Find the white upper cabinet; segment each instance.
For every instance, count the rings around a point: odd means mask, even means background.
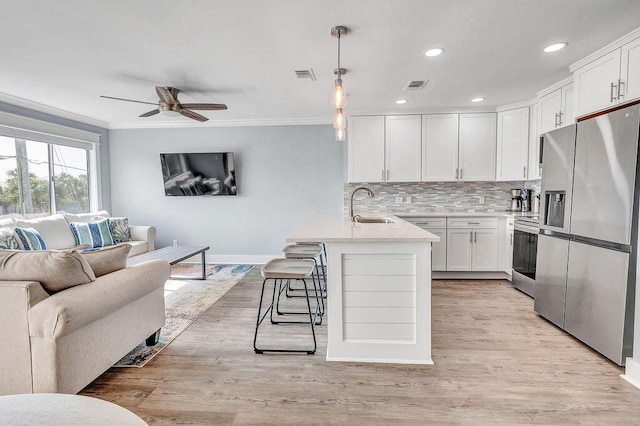
[[[575,123],[573,108],[573,84],[569,83],[557,88],[540,97],[538,101],[538,127],[539,133],[545,133],[552,130]]]
[[[379,182],[384,181],[385,176],[385,116],[364,116],[350,118],[348,124],[348,178],[349,182]]]
[[[610,108],[635,99],[640,98],[640,28],[619,39],[597,52],[572,65],[570,69],[574,74],[574,82],[575,86],[574,101],[575,115],[579,117]]]
[[[523,180],[527,179],[527,168],[529,137],[529,107],[525,107],[504,111],[497,113],[497,158],[496,181],[506,181]]]
[[[621,73],[620,79],[623,84],[621,91],[624,100],[631,100],[636,98],[640,98],[640,37],[631,42],[624,45],[621,49]]]
[[[420,115],[404,115],[400,116],[386,116],[385,119],[385,164],[386,168],[385,173],[385,180],[388,182],[411,182],[420,181],[421,177],[422,140],[422,121]]]
[[[471,114],[460,114],[459,119],[459,171],[458,180],[467,181],[491,181],[495,180],[496,142],[496,113],[473,113]]]
[[[422,141],[423,145],[422,152],[422,181],[457,181],[458,159],[458,114],[435,114],[422,116],[422,128],[423,134]]]
[[[617,49],[601,57],[575,71],[574,76],[575,89],[574,99],[577,116],[581,116],[616,105],[618,101],[618,88],[620,73],[621,50]]]

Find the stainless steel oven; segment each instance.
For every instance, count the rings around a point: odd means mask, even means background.
[[[516,217],[514,223],[513,265],[512,280],[514,287],[531,297],[535,297],[536,260],[537,252],[538,235],[539,231],[538,216],[530,216]]]

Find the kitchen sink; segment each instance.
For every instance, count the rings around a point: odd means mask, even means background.
[[[356,216],[355,218],[355,222],[360,223],[396,223],[396,221],[391,218],[385,217],[368,217]]]

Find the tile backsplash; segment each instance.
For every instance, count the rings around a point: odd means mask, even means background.
[[[355,213],[366,211],[368,213],[421,213],[444,212],[498,212],[505,211],[509,206],[511,198],[510,191],[514,188],[528,188],[540,191],[540,181],[532,181],[528,182],[517,181],[513,182],[427,182],[405,183],[349,183],[344,185],[344,209],[348,212],[351,191],[357,187],[363,185],[371,189],[376,195],[372,198],[367,197],[366,192],[362,191],[355,195],[354,209]],[[403,203],[396,202],[396,197],[403,197]],[[406,203],[407,197],[411,197],[411,203]]]

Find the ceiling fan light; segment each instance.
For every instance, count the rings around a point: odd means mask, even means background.
[[[334,118],[334,129],[344,129],[346,124],[345,119],[344,113],[342,108],[339,108],[336,110],[336,114]]]
[[[346,93],[342,84],[341,78],[335,79],[335,84],[333,94],[333,103],[336,108],[343,108],[346,100]]]
[[[181,113],[180,112],[168,109],[164,110],[161,110],[160,113],[168,117],[177,117],[181,115]]]
[[[345,130],[341,128],[335,130],[335,137],[336,141],[344,141],[345,139]]]

